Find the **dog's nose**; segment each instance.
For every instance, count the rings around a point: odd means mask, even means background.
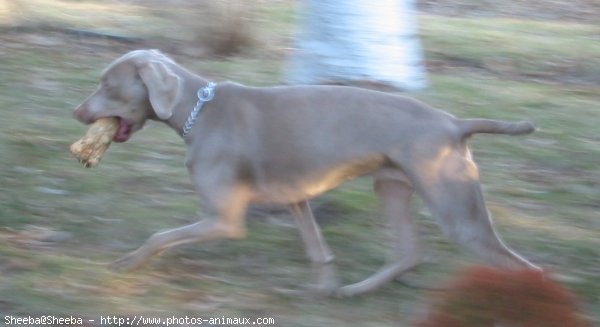
[[[73,112],[73,118],[75,118],[77,120],[81,120],[81,116],[83,115],[81,109],[80,111],[80,107],[77,107]]]
[[[73,117],[77,120],[83,123],[86,123],[87,120],[86,113],[85,109],[80,104],[73,112]]]

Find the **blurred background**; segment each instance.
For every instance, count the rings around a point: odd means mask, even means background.
[[[310,270],[291,216],[279,207],[251,207],[248,239],[182,246],[154,259],[147,268],[127,275],[109,272],[107,264],[139,246],[154,231],[185,225],[202,215],[183,163],[186,148],[173,130],[151,122],[128,143],[112,145],[97,169],[84,170],[67,150],[88,129],[71,118],[71,112],[97,85],[102,68],[127,51],[142,48],[158,48],[186,67],[216,81],[231,80],[255,86],[289,83],[295,55],[305,47],[307,6],[317,1],[270,0],[220,1],[61,0],[0,0],[0,289],[0,314],[4,315],[40,315],[75,316],[97,319],[102,315],[129,317],[136,315],[159,316],[274,317],[277,326],[409,326],[424,315],[433,294],[395,282],[368,296],[349,299],[318,299],[284,295],[274,290],[297,288],[310,282]],[[500,234],[515,250],[550,271],[579,297],[581,311],[591,323],[600,324],[600,19],[600,3],[596,0],[421,0],[410,4],[409,17],[419,24],[407,37],[418,40],[416,58],[407,65],[420,65],[417,87],[402,87],[363,73],[337,78],[316,77],[314,83],[327,82],[374,87],[410,95],[458,116],[533,121],[540,130],[526,137],[478,136],[470,143],[480,168],[488,205]],[[314,200],[315,215],[337,257],[336,262],[343,284],[362,280],[382,266],[388,246],[369,179],[359,179]],[[420,230],[426,261],[407,277],[414,284],[438,285],[477,260],[447,240],[418,200],[412,208]],[[306,63],[294,69],[310,69]]]

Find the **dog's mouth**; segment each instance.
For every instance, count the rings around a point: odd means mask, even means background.
[[[121,143],[127,141],[130,137],[132,133],[132,130],[133,124],[121,117],[117,117],[119,120],[119,125],[116,133],[114,137],[113,136],[113,141]]]

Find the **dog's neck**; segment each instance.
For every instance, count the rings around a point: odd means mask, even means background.
[[[196,95],[199,89],[206,87],[210,81],[179,67],[176,69],[173,67],[179,77],[182,78],[183,82],[181,95],[176,104],[173,110],[173,114],[169,119],[164,122],[176,131],[181,136],[183,128],[198,100]],[[190,140],[193,139],[194,129],[192,128],[187,136],[182,137],[186,143]],[[208,102],[204,106],[208,106]],[[192,94],[195,96],[190,96]]]

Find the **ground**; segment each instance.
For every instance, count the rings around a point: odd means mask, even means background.
[[[253,85],[279,84],[293,34],[295,1],[257,1],[250,18],[256,37],[249,48],[229,57],[214,56],[181,35],[163,32],[176,30],[177,6],[167,13],[143,6],[141,1],[79,1],[39,0],[0,2],[0,106],[3,117],[0,121],[0,290],[0,312],[4,315],[25,316],[55,315],[84,317],[90,326],[99,326],[100,316],[204,317],[274,317],[277,326],[409,326],[422,316],[434,294],[396,282],[368,296],[346,299],[291,296],[277,290],[300,287],[309,283],[309,267],[291,217],[285,211],[261,207],[250,210],[248,239],[178,247],[154,259],[147,268],[127,275],[109,272],[107,264],[140,245],[152,232],[190,223],[201,213],[183,164],[185,149],[175,132],[154,122],[126,143],[111,146],[97,169],[85,170],[68,154],[68,146],[84,134],[86,127],[71,118],[72,109],[94,89],[101,71],[110,61],[127,51],[142,47],[160,47],[183,65],[214,80],[232,80]],[[426,90],[409,94],[458,116],[533,121],[540,130],[526,137],[476,135],[471,144],[482,175],[487,202],[500,234],[512,247],[553,274],[579,297],[581,311],[593,323],[600,324],[600,169],[600,109],[600,27],[588,11],[600,12],[594,1],[551,1],[543,10],[534,12],[536,1],[515,1],[511,7],[480,6],[470,1],[421,1],[420,34],[423,41],[430,85]],[[369,179],[360,179],[315,200],[316,215],[335,254],[342,281],[355,282],[375,271],[383,262],[386,251],[384,224],[378,215]],[[424,207],[417,201],[413,209],[425,248],[426,262],[407,276],[413,284],[438,285],[477,260],[444,238]],[[124,39],[91,36],[81,31],[128,37]]]

